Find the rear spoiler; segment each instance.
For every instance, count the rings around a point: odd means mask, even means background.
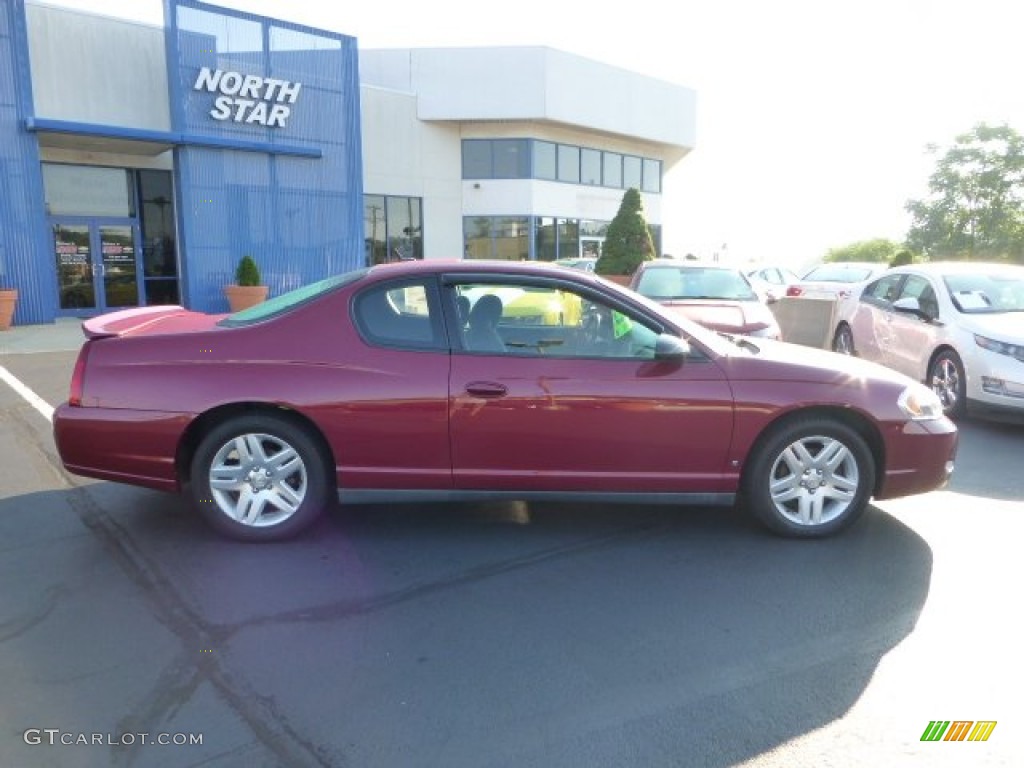
[[[109,337],[129,335],[168,318],[191,313],[179,305],[162,305],[127,309],[101,315],[82,321],[82,329],[85,336],[91,340]]]

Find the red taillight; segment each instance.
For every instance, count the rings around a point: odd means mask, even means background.
[[[81,406],[83,396],[85,372],[87,360],[89,354],[90,342],[86,341],[81,348],[73,370],[68,401],[70,406]]]
[[[786,296],[791,297],[799,297],[803,293],[803,289],[800,287],[795,285],[791,285],[787,287]]]

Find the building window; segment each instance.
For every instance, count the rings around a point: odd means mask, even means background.
[[[578,220],[572,219],[559,219],[558,224],[558,258],[572,258],[579,255],[579,224]]]
[[[464,237],[465,241],[464,256],[469,259],[487,259],[492,258],[491,232],[491,217],[465,217],[464,222]]]
[[[581,183],[588,185],[601,185],[602,181],[602,159],[600,151],[592,149],[581,149]]]
[[[575,146],[560,144],[558,147],[558,180],[571,183],[579,183],[580,179],[580,148]]]
[[[491,142],[493,170],[492,178],[507,179],[529,178],[529,152],[527,139],[517,139],[515,140],[496,140]]]
[[[554,261],[557,257],[557,238],[556,219],[552,217],[538,217],[534,220],[536,224],[534,242],[535,242],[534,259],[541,261]]]
[[[642,189],[643,175],[643,166],[641,158],[633,156],[624,156],[623,163],[623,184],[626,189],[634,188],[638,190]]]
[[[538,179],[557,180],[557,155],[556,146],[554,143],[542,141],[533,141],[533,177]]]
[[[422,199],[417,197],[364,195],[364,230],[366,262],[368,266],[383,263],[419,259],[423,259]]]
[[[633,188],[649,193],[659,194],[662,189],[662,162],[657,159],[634,156],[573,145],[526,139],[465,139],[462,143],[463,179],[523,179],[532,178],[616,189]]]
[[[175,216],[173,200],[172,175],[169,171],[149,170],[138,170],[137,174],[138,196],[140,203],[140,220],[142,243],[144,297],[146,304],[180,304],[180,296],[178,278]]]
[[[370,265],[387,262],[386,218],[385,197],[377,195],[364,195],[364,234],[366,265]]]
[[[643,191],[653,193],[661,193],[661,162],[653,159],[645,158],[643,161]]]
[[[622,188],[622,155],[617,153],[609,152],[603,152],[603,178],[605,186],[613,188]]]
[[[492,177],[491,149],[489,140],[463,140],[462,147],[463,179],[487,179]]]
[[[476,259],[528,260],[530,256],[530,217],[526,216],[514,217],[497,216],[493,217],[468,217],[464,219],[465,258]]]
[[[130,171],[122,168],[116,168],[42,163],[42,170],[46,211],[48,215],[68,215],[129,218],[135,216],[134,197],[132,193]]]

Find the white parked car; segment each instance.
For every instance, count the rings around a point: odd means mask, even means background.
[[[832,349],[878,362],[928,384],[938,394],[948,415],[959,418],[969,410],[1012,409],[1024,415],[1024,266],[967,262],[939,262],[904,266],[892,269],[862,287],[859,293],[841,304]]]
[[[814,267],[796,282],[789,284],[786,289],[786,296],[793,297],[822,298],[837,298],[842,299],[855,293],[859,284],[867,281],[887,270],[888,264],[881,262],[827,262]]]
[[[763,293],[767,298],[774,300],[784,296],[788,287],[800,281],[800,277],[787,267],[770,265],[761,265],[754,268],[745,268],[745,273]]]

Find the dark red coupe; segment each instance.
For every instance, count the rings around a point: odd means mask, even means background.
[[[235,539],[264,540],[294,536],[340,497],[343,502],[507,499],[716,504],[740,504],[776,533],[806,537],[829,535],[854,522],[870,500],[925,492],[944,486],[952,470],[958,435],[932,391],[901,375],[862,360],[774,341],[715,334],[626,289],[578,270],[543,264],[432,260],[377,266],[312,284],[235,315],[205,315],[170,306],[128,310],[84,321],[85,342],[74,370],[69,397],[53,418],[57,446],[66,469],[77,474],[187,494],[214,527]]]

